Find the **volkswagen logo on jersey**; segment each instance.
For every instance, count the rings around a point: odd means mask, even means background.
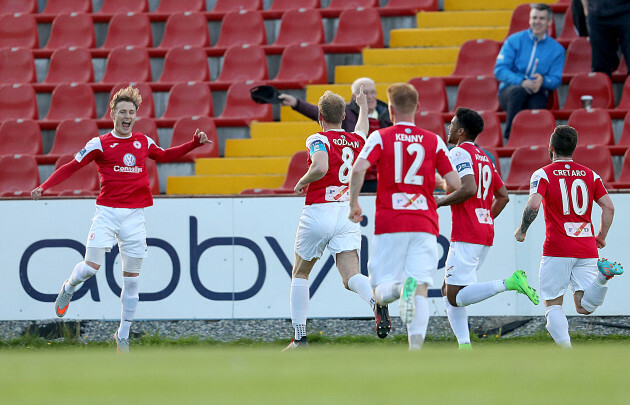
[[[123,159],[123,163],[127,166],[129,167],[137,165],[136,164],[136,159],[134,155],[130,153],[128,153],[124,155]]]
[[[133,146],[137,149],[140,149],[141,148],[141,144],[140,142],[136,140],[136,141],[133,142]]]

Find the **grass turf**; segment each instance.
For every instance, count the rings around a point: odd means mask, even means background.
[[[132,355],[117,356],[114,344],[83,344],[43,342],[37,339],[17,345],[4,344],[5,350],[0,351],[0,402],[25,404],[53,402],[103,404],[119,403],[182,404],[281,404],[288,403],[317,404],[424,403],[428,401],[440,404],[462,403],[470,404],[573,403],[628,403],[630,388],[618,378],[625,375],[630,354],[628,338],[616,337],[599,338],[574,336],[574,351],[557,349],[549,337],[542,336],[514,339],[484,339],[473,342],[474,351],[460,353],[452,340],[429,340],[421,352],[408,352],[404,336],[385,340],[345,338],[331,339],[321,336],[309,336],[311,344],[308,350],[288,353],[279,353],[286,342],[264,343],[245,341],[228,344],[202,340],[172,341],[147,336],[132,343]]]

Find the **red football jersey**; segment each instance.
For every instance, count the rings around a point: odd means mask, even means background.
[[[600,177],[589,168],[569,160],[558,160],[553,163],[542,168],[533,173],[530,184],[530,195],[536,193],[542,195],[546,232],[545,241],[543,245],[543,256],[585,258],[597,258],[598,256],[593,226],[591,220],[591,214],[593,202],[598,200],[607,193]]]
[[[435,169],[442,175],[454,170],[448,155],[447,147],[439,136],[429,131],[417,127],[411,123],[402,123],[373,132],[368,139],[359,157],[367,160],[373,165],[377,165],[377,176],[378,181],[375,220],[375,234],[403,232],[426,232],[438,236],[439,232],[438,217],[433,193],[435,186]]]
[[[365,144],[365,137],[362,132],[350,133],[340,129],[322,132],[309,136],[306,142],[306,146],[309,151],[308,166],[312,165],[311,154],[325,147],[328,157],[328,171],[322,178],[309,184],[306,193],[305,205],[317,203],[342,202],[349,200],[349,182],[352,166],[362,148]]]
[[[492,246],[494,236],[494,227],[491,209],[494,193],[504,185],[489,157],[479,148],[471,142],[464,142],[450,151],[450,158],[458,173],[460,178],[466,175],[473,174],[477,185],[477,193],[464,202],[451,205],[452,221],[451,241],[457,241]]]

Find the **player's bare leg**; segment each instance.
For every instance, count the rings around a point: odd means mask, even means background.
[[[409,323],[407,323],[409,350],[420,350],[425,340],[429,317],[429,310],[427,298],[428,290],[428,285],[424,283],[417,283],[413,297],[413,305],[415,309],[412,317]],[[404,291],[402,292],[400,303],[403,303],[403,299],[406,295]],[[403,304],[403,309],[401,309],[401,320],[402,318],[402,313],[405,309]]]
[[[308,309],[308,305],[310,297],[308,277],[314,265],[318,259],[313,259],[309,261],[305,260],[295,253],[295,257],[292,275],[292,280],[290,294],[290,311],[292,323],[295,332],[294,337],[284,351],[305,347],[308,345],[306,335],[306,324]]]
[[[558,346],[565,348],[572,348],[569,333],[568,321],[562,306],[563,302],[563,296],[550,300],[545,300],[545,304],[546,308],[545,315],[547,319],[546,327],[552,337]]]

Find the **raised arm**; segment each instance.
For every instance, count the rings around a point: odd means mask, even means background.
[[[369,130],[368,107],[367,98],[363,91],[363,85],[361,85],[358,93],[355,98],[355,102],[356,102],[360,109],[359,113],[355,127],[354,132],[362,132],[367,137]]]
[[[160,163],[167,163],[175,160],[183,156],[187,153],[205,144],[210,144],[214,142],[208,138],[205,132],[196,129],[192,140],[186,143],[166,149],[160,148],[153,144],[151,148],[148,156]]]

